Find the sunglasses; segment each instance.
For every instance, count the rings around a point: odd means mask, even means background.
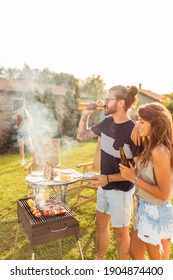
[[[118,100],[118,98],[106,98],[105,101],[105,103],[108,103],[112,100]]]

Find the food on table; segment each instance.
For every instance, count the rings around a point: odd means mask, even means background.
[[[70,178],[70,176],[69,175],[61,174],[60,176],[60,180],[69,180]]]

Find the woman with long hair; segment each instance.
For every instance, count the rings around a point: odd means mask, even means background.
[[[139,133],[143,140],[144,150],[137,164],[136,169],[132,167],[128,168],[120,164],[120,170],[122,177],[134,183],[136,187],[135,196],[134,216],[133,221],[133,228],[131,234],[130,249],[129,253],[131,258],[138,260],[146,258],[146,250],[151,260],[168,260],[170,252],[170,243],[173,242],[173,207],[171,203],[172,189],[172,185],[171,181],[173,166],[173,131],[172,116],[170,112],[161,104],[154,102],[140,106],[138,110],[139,120]]]
[[[30,129],[33,123],[32,122],[32,117],[29,112],[25,107],[23,107],[19,109],[18,113],[11,117],[16,122],[17,134],[17,140],[19,148],[19,152],[21,160],[20,164],[23,165],[25,164],[25,146],[29,149],[31,153],[33,152],[33,148],[32,141],[30,134]]]

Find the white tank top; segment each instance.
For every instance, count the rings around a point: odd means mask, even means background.
[[[137,167],[138,171],[137,176],[147,182],[154,185],[155,184],[157,184],[154,175],[154,171],[153,166],[151,162],[148,163],[146,167],[141,168],[141,161],[139,160],[137,164]],[[165,201],[156,197],[141,189],[136,186],[135,194],[140,198],[145,200],[150,203],[155,205],[159,205],[167,201],[169,201],[169,199]]]

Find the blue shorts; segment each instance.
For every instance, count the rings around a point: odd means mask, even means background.
[[[132,199],[134,191],[134,188],[127,192],[124,192],[120,190],[105,190],[101,187],[99,187],[97,193],[97,210],[103,213],[110,214],[111,218],[111,222],[113,227],[125,227],[129,226],[131,220],[131,216],[133,203]]]
[[[25,139],[29,137],[29,133],[26,131],[20,131],[18,132],[17,133],[17,139]]]
[[[139,199],[138,206],[137,217],[137,221],[138,237],[145,242],[151,244],[160,246],[160,251],[162,254],[163,250],[161,242],[162,239],[170,239],[172,243],[173,241],[173,206],[168,202],[162,204],[158,206],[157,205],[153,205],[145,200]]]

